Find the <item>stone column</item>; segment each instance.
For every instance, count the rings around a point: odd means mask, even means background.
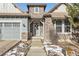
[[[55,44],[57,42],[56,39],[55,33],[52,21],[51,15],[45,15],[47,16],[43,16],[45,17],[44,30],[44,44]]]

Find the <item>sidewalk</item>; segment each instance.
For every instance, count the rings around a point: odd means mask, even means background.
[[[44,51],[43,46],[41,40],[42,39],[32,39],[32,42],[31,47],[27,55],[28,56],[46,56],[46,52]]]

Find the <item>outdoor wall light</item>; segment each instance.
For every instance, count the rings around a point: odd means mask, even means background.
[[[24,27],[26,27],[24,23],[23,26]]]

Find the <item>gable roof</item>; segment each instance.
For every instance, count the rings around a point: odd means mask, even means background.
[[[60,3],[58,4],[53,8],[49,11],[47,13],[49,16],[50,14],[53,19],[65,19],[69,17],[67,13],[63,12],[54,12],[57,8],[61,6],[62,4],[66,5],[68,5],[64,3]]]
[[[66,13],[62,12],[52,12],[54,13],[50,13],[52,17],[52,18],[57,19],[65,19],[69,17]]]
[[[48,13],[50,13],[57,9],[60,5],[64,4],[67,5],[64,3],[60,3],[55,6],[55,7],[48,11]]]
[[[16,9],[17,8],[20,12],[25,13],[15,4],[17,3],[12,3]]]
[[[18,5],[17,5],[13,3],[0,3],[0,13],[24,13],[19,9]]]

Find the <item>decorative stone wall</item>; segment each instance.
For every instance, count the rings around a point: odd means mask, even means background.
[[[10,50],[3,55],[4,56],[26,56],[31,46],[27,44],[23,43],[25,42],[20,42],[20,43]]]

